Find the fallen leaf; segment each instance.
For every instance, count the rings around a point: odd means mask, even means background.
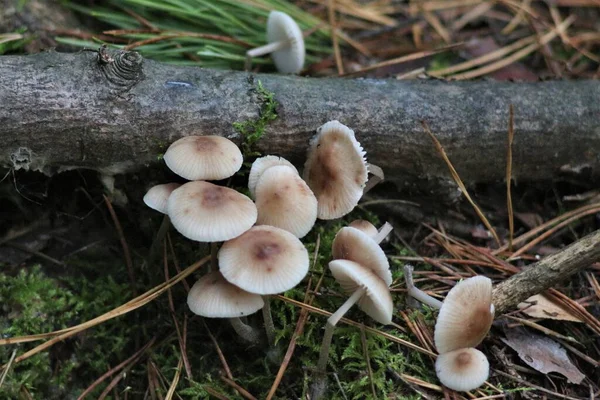
[[[545,319],[566,320],[564,321],[583,322],[578,318],[571,314],[567,310],[553,302],[545,296],[540,294],[531,297],[518,305],[518,308],[522,310],[522,312],[531,317]]]
[[[536,370],[545,374],[552,372],[556,372],[565,376],[570,383],[580,384],[585,377],[572,363],[568,357],[566,350],[558,343],[551,339],[528,331],[522,328],[514,328],[505,330],[506,339],[502,338],[502,341],[516,351],[521,359],[528,365]]]

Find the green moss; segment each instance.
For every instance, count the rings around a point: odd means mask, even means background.
[[[263,87],[262,82],[258,79],[255,89],[261,103],[259,114],[257,119],[240,122],[234,122],[233,127],[243,137],[242,146],[242,152],[245,159],[252,157],[256,157],[261,154],[255,150],[256,143],[263,137],[267,125],[278,117],[276,111],[278,104],[274,97],[274,93]],[[253,78],[249,78],[251,79],[253,83]]]

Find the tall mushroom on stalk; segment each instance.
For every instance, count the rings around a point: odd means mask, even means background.
[[[188,294],[187,302],[190,309],[193,313],[204,317],[213,318],[228,318],[236,331],[241,337],[250,342],[256,342],[259,335],[251,326],[241,323],[240,317],[249,315],[254,313],[261,309],[264,305],[263,299],[258,295],[247,292],[225,280],[219,271],[212,271],[201,278],[195,283]]]
[[[334,277],[346,294],[350,294],[349,298],[328,318],[322,342],[315,380],[311,388],[312,398],[317,400],[324,394],[326,386],[326,370],[330,347],[335,327],[339,321],[350,309],[356,302],[361,310],[378,322],[386,325],[392,323],[393,304],[388,284],[381,276],[388,277],[380,269],[374,270],[352,261],[339,259],[330,262],[329,267]]]
[[[305,165],[303,176],[308,185],[316,195],[319,207],[318,212],[318,219],[336,219],[348,214],[358,203],[364,192],[365,186],[368,181],[369,166],[365,158],[366,153],[355,137],[354,131],[334,119],[326,123],[317,129],[317,135],[311,140]]]
[[[268,54],[270,54],[276,67],[279,72],[296,74],[302,70],[305,58],[305,50],[303,34],[296,22],[288,15],[279,11],[271,11],[267,21],[267,38],[269,44],[256,48],[247,51],[246,66],[246,70],[250,69],[252,58]]]
[[[274,327],[271,314],[268,295],[281,293],[295,287],[307,274],[309,267],[309,261],[308,252],[300,240],[290,232],[271,226],[259,225],[253,227],[239,237],[224,243],[218,254],[220,270],[226,280],[235,285],[249,292],[264,296],[265,304],[263,311],[266,331],[270,346],[274,345]]]
[[[187,136],[179,139],[172,143],[164,154],[165,163],[173,172],[186,179],[195,181],[214,180],[219,180],[231,177],[241,168],[243,160],[242,152],[231,140],[218,136]],[[203,242],[211,241],[211,270],[216,268],[217,239],[207,240],[190,237],[191,239]],[[214,187],[210,190],[206,189],[203,204],[208,205],[209,200],[207,196],[212,196],[217,203],[224,193]],[[247,227],[243,218],[241,226],[248,229],[255,221]],[[233,196],[231,189],[227,189],[230,197]],[[219,240],[227,240],[232,237],[227,237]],[[180,217],[179,226],[182,222]],[[219,226],[217,230],[223,228]],[[241,234],[243,230],[237,234]]]

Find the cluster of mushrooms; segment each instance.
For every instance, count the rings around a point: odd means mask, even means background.
[[[212,262],[209,271],[193,285],[188,295],[188,307],[197,315],[212,318],[228,318],[236,332],[247,341],[256,342],[261,334],[240,319],[262,309],[267,339],[270,345],[274,345],[274,328],[269,305],[269,296],[287,291],[302,281],[309,269],[309,255],[300,239],[310,232],[317,219],[329,220],[339,218],[351,212],[365,192],[384,178],[380,168],[366,161],[365,152],[351,129],[337,121],[330,121],[321,126],[310,143],[302,177],[290,162],[281,157],[270,155],[256,159],[251,167],[248,179],[249,197],[233,189],[207,181],[221,181],[233,176],[242,167],[243,157],[238,147],[230,140],[219,136],[188,136],[175,141],[164,155],[165,162],[172,171],[190,181],[184,184],[170,183],[152,187],[144,197],[144,203],[165,215],[163,227],[170,223],[179,233],[194,241],[211,243]],[[376,321],[386,325],[392,323],[393,303],[389,288],[392,282],[389,261],[379,245],[393,229],[387,222],[379,229],[365,220],[357,220],[339,230],[334,239],[329,270],[349,298],[327,321],[317,368],[315,386],[323,385],[331,341],[336,324],[354,304]],[[443,305],[414,287],[408,271],[409,294],[441,309],[435,333],[436,345],[441,354],[436,363],[436,370],[441,381],[451,389],[469,390],[480,385],[488,376],[487,358],[473,348],[484,338],[493,318],[493,307],[488,301],[486,314],[478,309],[473,315],[473,321],[465,321],[465,308],[457,312],[450,304],[461,303],[465,298],[453,294],[466,287],[468,302],[472,304],[473,298],[484,298],[487,288],[472,288],[472,279],[460,283],[450,292]],[[465,383],[463,375],[473,375],[473,369],[484,379],[476,386]],[[459,370],[459,377],[447,378],[446,370]],[[487,278],[480,278],[490,287],[487,300],[491,301],[491,284]],[[484,314],[487,328],[479,326]],[[485,375],[483,365],[474,363],[485,359]]]

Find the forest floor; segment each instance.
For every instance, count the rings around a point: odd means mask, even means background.
[[[600,262],[593,265],[555,287],[563,296],[539,297],[519,311],[498,316],[480,348],[490,359],[491,371],[487,384],[468,394],[443,389],[435,375],[433,334],[436,312],[406,302],[403,265],[414,265],[416,285],[441,300],[458,280],[480,273],[499,283],[511,275],[506,262],[521,269],[600,228],[600,191],[583,170],[552,182],[513,182],[509,198],[505,181],[469,185],[468,190],[499,238],[499,243],[464,197],[449,203],[413,193],[401,193],[385,182],[370,192],[350,215],[336,221],[319,221],[304,241],[312,260],[310,272],[299,286],[271,300],[278,346],[270,350],[264,340],[251,346],[238,337],[227,321],[195,317],[186,306],[186,292],[207,266],[196,263],[211,253],[208,246],[185,240],[172,229],[165,243],[154,247],[159,255],[149,262],[149,254],[163,217],[143,204],[142,197],[151,185],[181,180],[159,162],[137,173],[116,176],[114,182],[91,170],[72,170],[49,177],[35,172],[2,170],[0,180],[0,399],[73,399],[77,398],[136,399],[268,398],[270,392],[280,399],[305,398],[317,360],[326,317],[346,300],[328,270],[332,240],[339,229],[358,217],[380,225],[388,220],[396,228],[383,246],[392,267],[393,325],[381,326],[355,308],[335,331],[329,366],[329,399],[546,398],[579,399],[600,398]],[[96,46],[108,42],[166,62],[242,70],[247,47],[262,44],[265,17],[273,7],[291,13],[308,35],[306,76],[354,76],[401,79],[492,79],[523,81],[594,78],[599,74],[600,4],[593,0],[558,0],[543,2],[502,0],[495,2],[475,0],[401,2],[391,1],[317,0],[289,2],[274,0],[194,2],[190,0],[170,1],[70,2],[89,29],[55,29],[49,34],[58,46]],[[0,55],[32,51],[37,33],[17,29],[0,35]],[[402,209],[407,201],[418,205],[430,222],[417,222]],[[239,177],[228,182],[230,186],[246,192],[248,168],[245,164]],[[255,71],[272,72],[269,58],[254,62]],[[247,318],[249,323],[260,328],[262,317],[258,313]],[[202,19],[193,19],[201,5],[209,10]],[[332,41],[330,25],[338,32]]]

